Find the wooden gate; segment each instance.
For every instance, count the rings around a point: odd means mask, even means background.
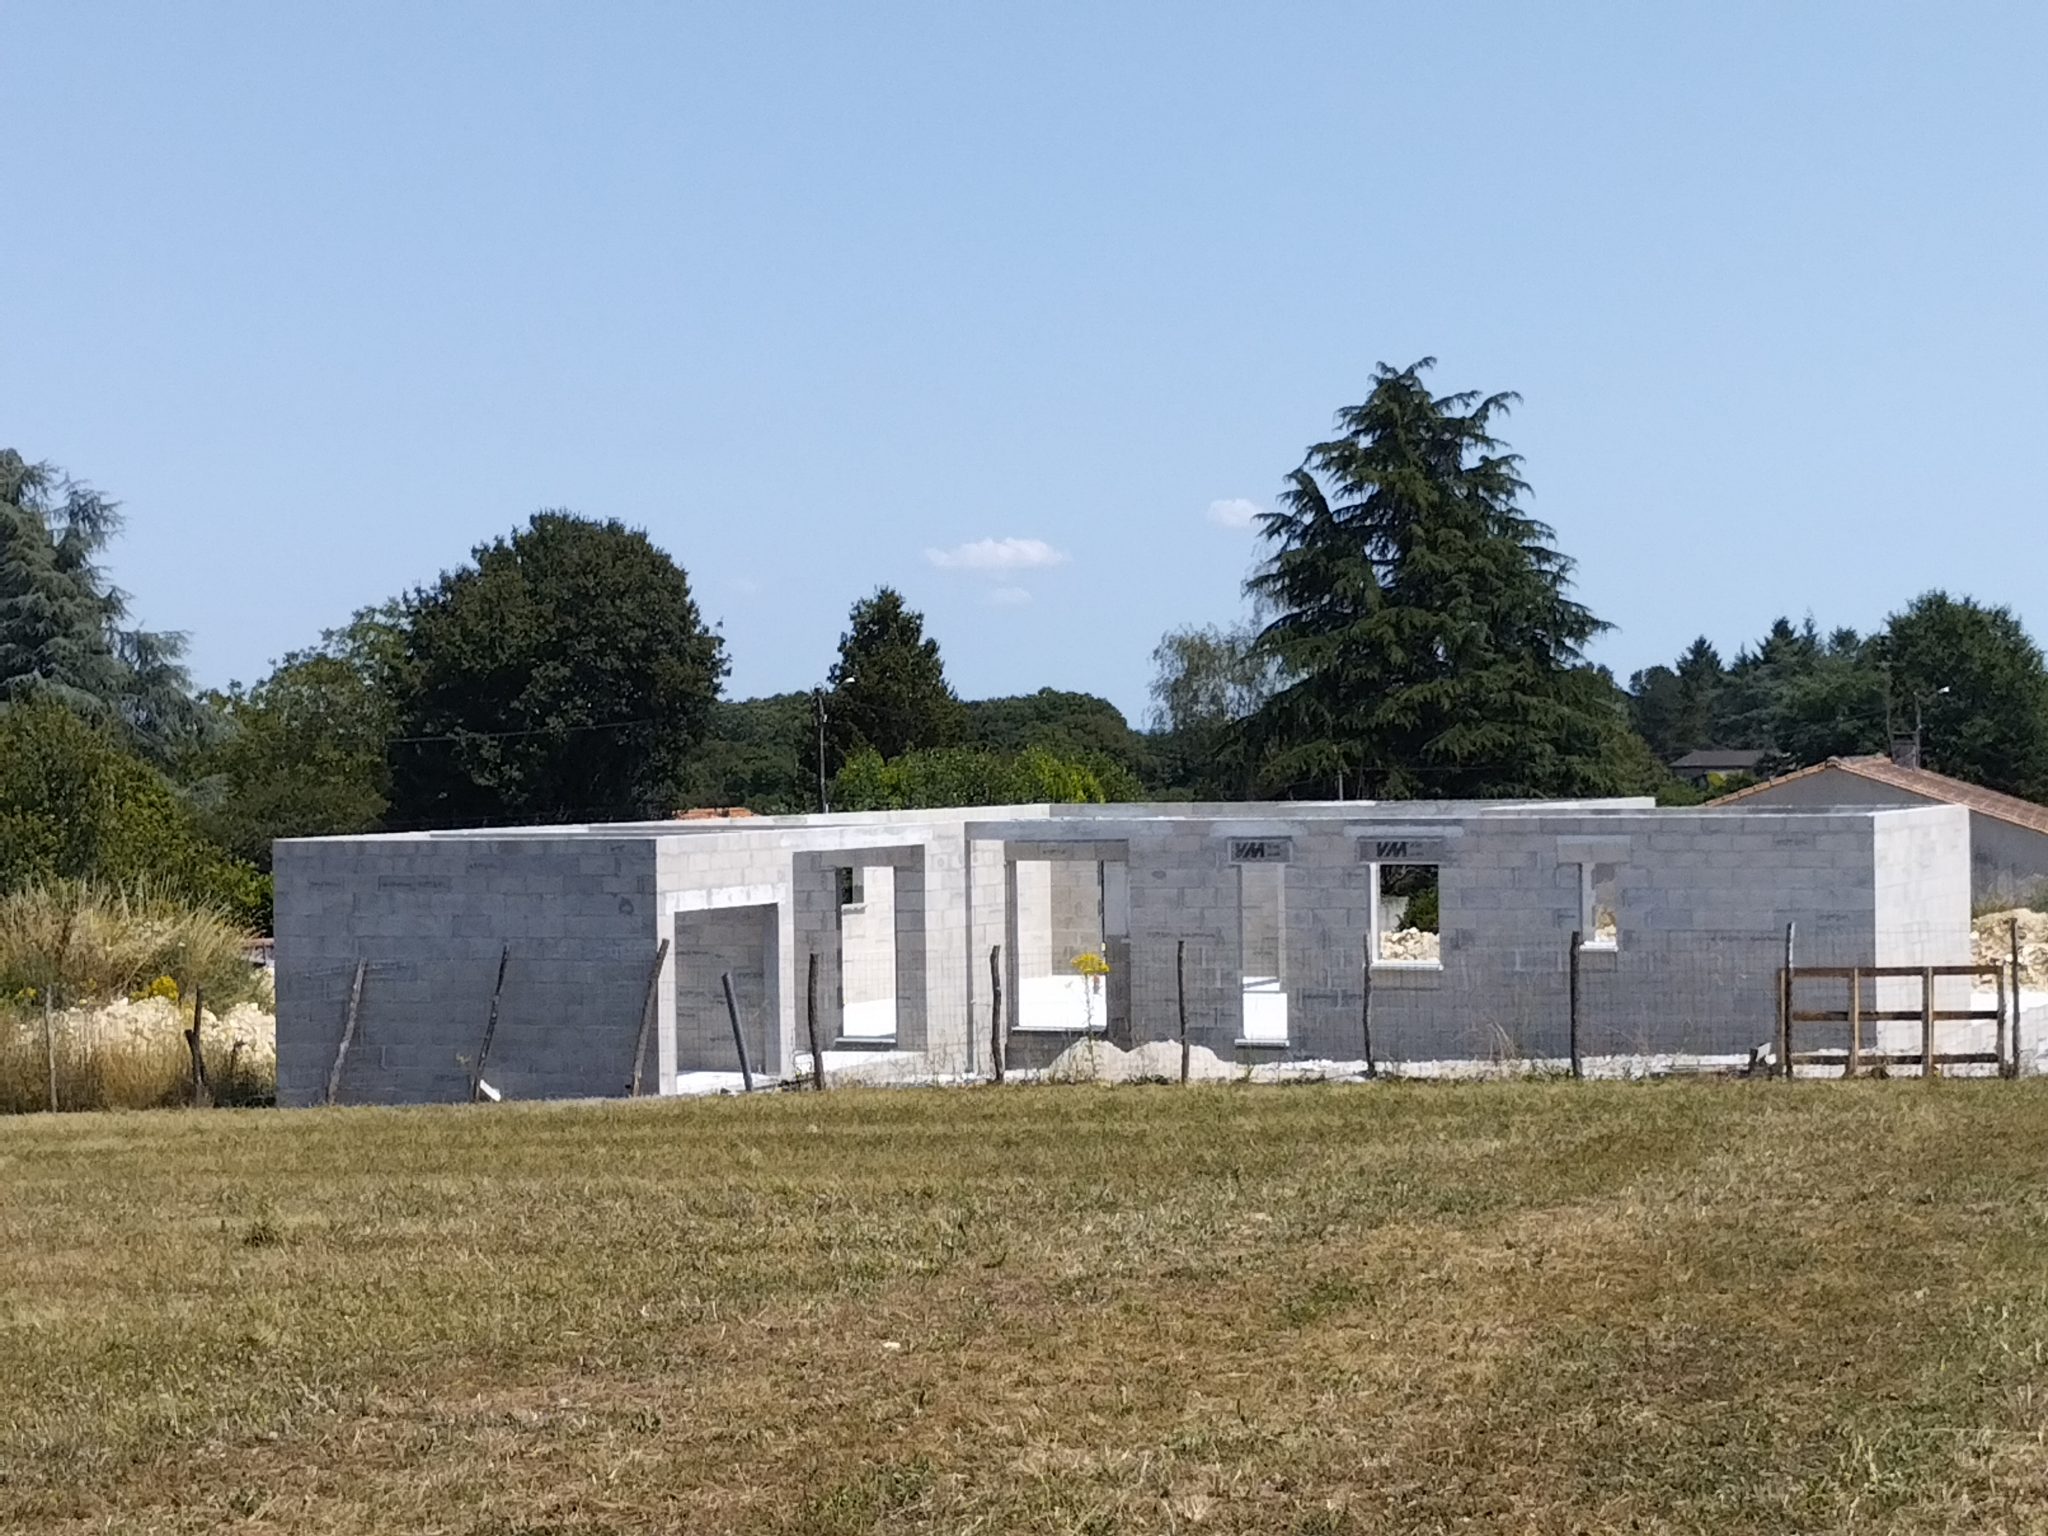
[[[1781,1074],[1790,1078],[1796,1066],[1837,1066],[1845,1077],[1856,1077],[1869,1068],[1918,1066],[1923,1077],[1933,1078],[1941,1067],[1957,1065],[1994,1065],[2002,1077],[2018,1076],[2017,1017],[2008,1024],[2008,993],[2005,968],[1998,964],[1922,966],[1784,967],[1779,972],[1779,1032],[1777,1056]],[[1972,984],[1987,976],[1996,979],[1997,1003],[1995,1009],[1940,1009],[1935,1006],[1937,980],[1966,977]],[[1993,1051],[1938,1051],[1935,1026],[1952,1022],[1994,1022],[1997,1030]],[[1888,1051],[1864,1046],[1864,1025],[1888,1022],[1918,1022],[1921,1027],[1918,1051]],[[1919,980],[1921,1001],[1917,1009],[1865,1008],[1866,984],[1887,980]],[[1794,1050],[1795,1025],[1847,1024],[1847,1047]],[[1798,992],[1803,985],[1818,982],[1847,984],[1847,1008],[1799,1007]],[[2018,1013],[2016,988],[2012,1012]]]

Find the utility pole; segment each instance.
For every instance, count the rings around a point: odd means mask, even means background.
[[[814,698],[816,729],[818,791],[819,814],[828,814],[830,810],[827,783],[825,743],[826,739],[826,709],[822,689],[814,689]]]
[[[1945,685],[1926,695],[1916,694],[1914,702],[1914,768],[1921,768],[1925,766],[1922,750],[1922,706],[1926,698],[1944,696],[1950,692],[1950,687]]]

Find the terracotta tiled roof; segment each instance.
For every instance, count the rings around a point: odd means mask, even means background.
[[[746,807],[710,807],[685,810],[675,813],[672,820],[683,821],[716,820],[750,818],[756,814]]]
[[[1927,770],[1903,767],[1882,756],[1835,757],[1724,796],[1709,803],[1715,806],[1729,805],[1764,793],[1776,787],[1833,769],[1944,803],[1963,806],[1974,812],[2048,836],[2048,807]]]

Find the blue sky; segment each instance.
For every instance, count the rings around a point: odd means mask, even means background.
[[[2012,604],[2040,637],[2048,625],[2048,520],[2033,451],[2048,412],[2048,7],[1832,5],[349,6],[5,4],[0,17],[9,63],[0,165],[15,213],[0,249],[0,439],[122,498],[132,519],[113,566],[147,623],[188,630],[200,680],[248,679],[352,610],[430,578],[543,505],[641,524],[682,562],[730,644],[735,695],[810,685],[824,673],[853,598],[890,582],[925,611],[964,695],[1067,686],[1143,710],[1152,646],[1169,625],[1234,618],[1255,542],[1226,504],[1264,501],[1380,362],[1438,356],[1440,385],[1523,393],[1507,430],[1591,607],[1619,627],[1594,652],[1624,676],[1705,631],[1730,649],[1782,611],[1865,627],[1932,584]]]

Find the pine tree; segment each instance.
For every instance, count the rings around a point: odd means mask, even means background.
[[[60,703],[82,717],[120,727],[130,745],[160,764],[204,731],[206,712],[194,699],[183,662],[184,636],[124,627],[127,599],[107,578],[97,562],[122,521],[116,504],[44,464],[30,464],[17,452],[0,450],[0,703],[40,697]]]
[[[85,490],[59,486],[55,473],[46,465],[30,465],[12,451],[0,454],[0,697],[15,701],[40,694],[86,717],[110,722],[124,681],[113,637],[121,612],[120,600],[98,578],[92,559],[114,527],[115,509]]]
[[[828,674],[827,721],[834,768],[865,746],[888,760],[910,751],[949,745],[961,739],[965,721],[964,709],[946,680],[937,641],[925,637],[922,614],[908,608],[899,592],[882,586],[872,596],[854,603],[836,660]]]
[[[1714,746],[1739,746],[1743,744],[1718,740],[1716,725],[1727,674],[1717,650],[1705,636],[1699,636],[1679,658],[1675,671],[1678,684],[1677,716],[1674,731],[1681,742],[1679,753]]]
[[[1618,689],[1582,661],[1583,644],[1606,627],[1567,594],[1571,562],[1554,547],[1552,530],[1523,511],[1520,461],[1490,431],[1516,397],[1468,392],[1434,397],[1423,384],[1429,358],[1403,370],[1381,364],[1368,400],[1339,414],[1340,435],[1312,447],[1262,534],[1277,547],[1247,589],[1275,615],[1258,642],[1288,682],[1254,716],[1255,753],[1276,791],[1329,794],[1336,788],[1383,797],[1473,797],[1604,792],[1635,788],[1648,755],[1629,729]]]

